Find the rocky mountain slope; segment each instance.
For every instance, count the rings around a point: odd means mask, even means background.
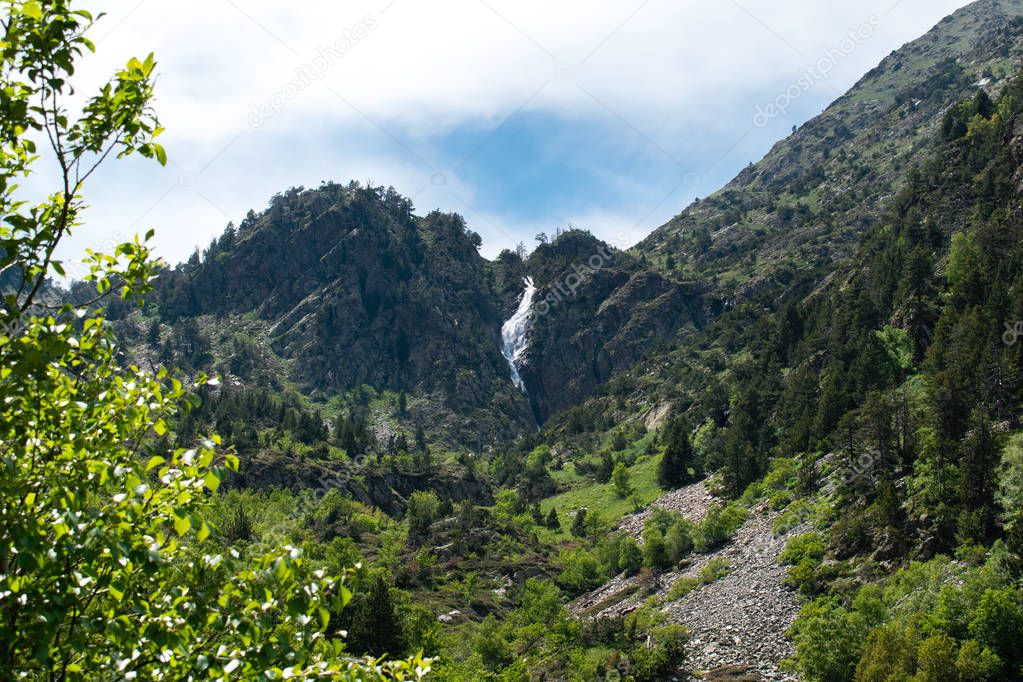
[[[618,371],[634,364],[659,344],[685,330],[698,328],[714,313],[704,297],[705,287],[681,283],[651,269],[633,255],[617,251],[586,232],[575,230],[563,234],[552,244],[540,246],[524,263],[538,287],[529,341],[521,373],[540,423],[592,395]]]
[[[1023,3],[1018,0],[981,0],[954,13],[923,36],[891,54],[821,114],[775,145],[764,159],[744,170],[720,191],[690,207],[651,234],[637,248],[661,263],[669,254],[685,268],[703,278],[714,278],[739,297],[765,283],[784,281],[793,268],[810,269],[849,257],[862,234],[876,223],[911,168],[920,163],[932,148],[946,110],[981,87],[994,94],[1016,72],[1023,49]]]
[[[948,108],[980,87],[993,93],[1009,78],[1023,52],[1023,0],[981,0],[946,19],[925,36],[893,53],[846,94],[711,197],[692,205],[628,253],[617,251],[582,231],[571,230],[533,252],[525,262],[509,251],[490,263],[477,254],[477,238],[456,214],[415,215],[410,201],[391,190],[327,184],[315,190],[292,190],[275,198],[266,212],[253,214],[160,282],[158,307],[165,322],[206,314],[250,316],[264,322],[273,352],[288,362],[289,376],[304,393],[325,398],[367,385],[377,390],[404,391],[417,398],[418,417],[448,443],[478,447],[527,433],[559,412],[597,396],[610,380],[667,362],[668,354],[727,310],[760,296],[775,302],[806,295],[825,282],[841,282],[839,271],[864,233],[877,224],[907,173],[927,157]],[[500,350],[500,325],[515,307],[527,273],[540,288],[521,370],[528,397],[514,388]]]
[[[690,634],[688,661],[693,670],[705,672],[730,668],[766,680],[787,680],[796,678],[781,667],[782,661],[792,655],[793,649],[785,634],[800,609],[800,598],[783,582],[788,569],[780,564],[779,558],[788,540],[806,530],[802,524],[788,524],[776,529],[777,513],[760,504],[726,546],[697,558],[677,570],[660,574],[652,587],[643,587],[646,577],[622,575],[573,601],[569,608],[579,617],[592,620],[620,617],[637,609],[652,596],[668,621],[686,626]],[[675,512],[694,524],[704,519],[712,499],[701,482],[665,494],[645,509],[622,520],[617,527],[639,540],[646,520],[654,507]],[[679,581],[692,581],[693,588],[681,597],[672,593]],[[700,577],[715,565],[724,574],[711,581],[701,581]]]
[[[410,201],[390,190],[352,185],[325,184],[315,190],[294,189],[275,197],[266,211],[230,228],[205,251],[159,280],[157,306],[165,322],[205,315],[250,317],[263,321],[272,350],[289,363],[289,377],[306,394],[328,397],[367,385],[378,391],[408,392],[421,408],[420,419],[447,441],[476,445],[482,433],[492,440],[513,438],[534,424],[527,404],[508,379],[508,367],[499,350],[500,325],[519,290],[521,264],[487,261],[476,252],[480,241],[459,216],[434,212],[422,218],[413,214]]]

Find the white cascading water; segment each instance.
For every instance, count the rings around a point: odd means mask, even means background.
[[[526,388],[519,372],[519,362],[528,345],[527,333],[531,319],[532,304],[536,289],[531,278],[526,277],[525,282],[526,288],[516,311],[502,326],[502,354],[508,362],[511,369],[512,382],[525,394]]]

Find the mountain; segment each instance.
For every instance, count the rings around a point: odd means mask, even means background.
[[[697,278],[714,279],[737,296],[788,276],[792,270],[818,267],[849,257],[864,233],[880,219],[908,172],[929,154],[946,110],[981,87],[994,94],[1016,71],[1021,53],[1023,5],[1013,0],[980,0],[944,19],[927,34],[891,54],[821,114],[775,145],[764,159],[746,169],[720,191],[690,207],[646,238],[637,248],[654,261],[662,262],[669,255]]]
[[[479,239],[459,216],[434,212],[424,217],[414,216],[410,201],[387,189],[325,184],[314,190],[294,189],[274,197],[266,211],[229,228],[203,252],[160,279],[157,295],[161,318],[168,323],[201,316],[256,319],[271,351],[284,361],[287,377],[302,392],[315,397],[344,394],[368,385],[378,391],[407,392],[412,406],[410,421],[428,424],[440,439],[479,446],[483,441],[514,438],[534,423],[527,404],[509,380],[509,367],[500,352],[500,328],[521,287],[522,267],[516,260],[489,263],[478,254]]]
[[[657,284],[633,289],[627,308],[652,313],[641,326],[615,319],[615,341],[606,349],[597,310],[616,310],[616,297],[623,292],[607,286],[606,276],[580,286],[568,305],[556,307],[537,324],[537,347],[527,354],[523,373],[531,394],[559,409],[597,394],[599,386],[618,374],[629,384],[643,376],[648,388],[629,397],[651,411],[664,401],[693,401],[674,390],[678,376],[646,376],[659,367],[673,365],[670,352],[644,358],[645,367],[635,364],[643,352],[624,355],[616,350],[624,346],[644,352],[650,348],[706,347],[716,335],[740,336],[734,326],[722,323],[697,340],[688,332],[712,322],[724,311],[760,306],[773,310],[845,283],[857,265],[854,258],[863,238],[879,227],[886,215],[901,208],[895,203],[901,187],[936,150],[947,110],[981,89],[995,96],[1016,73],[1023,51],[1023,1],[981,0],[944,19],[930,33],[894,52],[824,112],[775,145],[763,160],[746,168],[720,191],[693,204],[630,250],[631,260],[647,264],[633,282],[670,282],[671,297],[690,297],[687,309],[669,305],[660,310],[666,292]],[[558,329],[558,338],[582,341],[572,354],[577,363],[567,372],[558,372],[559,358],[542,357],[545,329]],[[546,280],[563,282],[588,256],[584,249]],[[963,214],[943,215],[950,233],[963,224]],[[564,398],[546,399],[547,383],[571,392]],[[573,325],[571,317],[597,321],[597,325]],[[556,382],[545,382],[540,377],[553,372]],[[730,351],[739,350],[734,342],[726,345]]]
[[[645,266],[641,260],[630,254],[619,252],[585,232],[572,230],[563,234],[552,244],[543,244],[526,260],[525,267],[538,285],[528,346],[520,370],[539,422],[590,397],[619,370],[627,368],[680,331],[700,327],[713,311],[705,309],[704,286],[677,282]]]
[[[223,385],[203,388],[199,407],[173,425],[178,443],[215,430],[236,448],[242,466],[215,507],[223,539],[250,547],[288,537],[326,565],[370,564],[358,576],[372,591],[340,616],[356,654],[424,650],[439,657],[440,679],[667,679],[698,667],[711,679],[799,675],[806,679],[1018,679],[1023,631],[1023,343],[1023,0],[980,0],[892,54],[819,116],[802,126],[718,192],[686,208],[631,250],[616,250],[584,230],[566,230],[527,254],[507,251],[491,262],[478,255],[479,239],[457,214],[416,214],[411,201],[388,188],[332,184],[289,190],[160,279],[146,309],[110,306],[119,334],[140,359],[223,374]],[[502,350],[504,322],[529,303],[517,385]]]
[[[861,240],[888,210],[904,177],[928,155],[946,110],[981,86],[994,94],[1010,77],[1023,50],[1023,7],[1009,0],[983,0],[948,17],[926,35],[893,53],[818,117],[810,121],[714,195],[693,204],[629,252],[616,251],[583,231],[571,230],[535,250],[524,262],[511,252],[490,263],[477,254],[475,238],[460,216],[437,213],[416,217],[410,201],[391,190],[330,184],[311,190],[296,189],[275,197],[265,213],[252,214],[162,281],[159,308],[164,321],[205,315],[252,316],[264,324],[255,333],[266,338],[300,392],[324,398],[369,386],[380,391],[406,392],[412,399],[414,419],[443,442],[480,448],[522,435],[558,413],[597,395],[606,383],[682,344],[724,311],[767,292],[780,301],[836,277]],[[520,370],[528,395],[516,391],[500,349],[500,326],[515,308],[526,274],[538,284],[537,304]]]
[[[159,281],[156,305],[161,320],[173,328],[181,320],[204,320],[238,332],[208,334],[221,361],[254,339],[260,347],[257,366],[274,368],[273,383],[283,382],[322,405],[341,395],[344,405],[365,388],[394,399],[368,408],[378,438],[384,440],[421,431],[447,447],[482,449],[531,433],[537,424],[559,428],[558,414],[576,422],[582,412],[622,418],[641,413],[654,426],[672,411],[709,414],[723,427],[729,411],[725,357],[749,350],[747,329],[776,324],[763,314],[783,311],[794,321],[797,309],[846,286],[860,265],[855,258],[863,238],[881,228],[892,212],[915,209],[898,204],[900,187],[914,178],[941,140],[947,112],[980,89],[994,96],[1009,81],[1023,53],[1023,1],[981,0],[941,21],[932,31],[890,55],[819,116],[804,125],[714,195],[694,203],[627,253],[612,248],[582,230],[568,230],[527,256],[506,252],[491,263],[478,254],[479,239],[459,216],[435,212],[419,217],[408,199],[389,189],[327,183],[317,189],[294,189],[274,197],[266,211],[250,216]],[[516,389],[501,350],[501,326],[518,305],[528,275],[538,288],[519,369],[525,391]],[[948,236],[964,226],[965,212],[941,215]],[[399,396],[408,409],[392,410]]]

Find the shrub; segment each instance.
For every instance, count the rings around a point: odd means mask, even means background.
[[[571,593],[579,593],[597,586],[603,582],[605,576],[602,572],[597,558],[590,552],[581,548],[563,551],[558,558],[562,569],[557,581]]]
[[[710,508],[706,517],[696,528],[694,535],[695,549],[699,552],[703,553],[713,550],[730,540],[745,520],[746,511],[736,504],[730,504],[726,506],[715,505]]]
[[[884,620],[886,614],[877,588],[869,587],[861,590],[850,609],[843,606],[834,598],[821,598],[805,605],[791,632],[797,651],[797,667],[804,678],[810,682],[839,682],[853,678],[870,630]]]
[[[938,634],[927,639],[921,643],[917,653],[917,670],[915,680],[919,682],[945,682],[956,667],[958,652],[958,643],[952,638],[944,634]]]
[[[644,560],[643,552],[635,541],[630,536],[622,540],[619,546],[618,563],[619,570],[624,572],[628,575],[634,575],[642,568]]]
[[[780,557],[781,562],[792,567],[789,571],[785,579],[786,584],[797,589],[806,596],[812,596],[819,591],[822,577],[819,572],[820,565],[825,553],[825,548],[823,540],[818,534],[812,533],[792,538],[787,544],[785,549]]]
[[[650,633],[651,645],[642,644],[633,649],[632,656],[636,669],[635,679],[639,682],[659,682],[666,679],[671,679],[685,661],[686,647],[688,635],[684,627],[676,625],[669,625],[653,628]]]
[[[425,535],[429,527],[438,517],[440,506],[440,500],[433,491],[416,491],[409,497],[406,514],[409,524],[410,533],[417,536]]]
[[[1003,663],[997,654],[990,649],[983,646],[975,640],[967,640],[961,648],[955,664],[955,668],[963,682],[978,682],[994,678],[1000,673],[1003,667]]]
[[[970,636],[984,646],[997,654],[1009,668],[1016,671],[1023,662],[1023,601],[1020,590],[1013,586],[1000,589],[988,589],[983,595],[973,614],[969,627]]]
[[[679,519],[670,527],[665,536],[665,542],[669,560],[672,564],[676,564],[691,553],[694,547],[694,541],[692,535],[692,525],[684,519]]]
[[[890,623],[874,629],[870,634],[860,661],[856,668],[855,677],[856,682],[886,682],[890,680],[907,680],[915,674],[919,636],[914,628],[906,627],[899,623]]]
[[[825,545],[820,535],[816,533],[810,533],[792,538],[788,541],[784,550],[778,560],[787,565],[795,565],[808,558],[818,562],[822,560],[825,554]]]
[[[663,536],[660,531],[656,526],[648,526],[644,531],[642,536],[643,542],[643,546],[642,550],[644,563],[648,567],[656,569],[662,569],[670,566],[670,561]]]
[[[630,480],[630,473],[627,467],[622,462],[618,462],[614,467],[611,478],[615,493],[621,498],[625,498],[629,496],[632,490]]]

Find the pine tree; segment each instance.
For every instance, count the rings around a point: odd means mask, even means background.
[[[586,534],[586,524],[587,512],[586,508],[581,508],[576,513],[571,526],[571,534],[576,537],[584,537]]]
[[[631,491],[630,474],[628,469],[622,462],[618,462],[615,466],[612,475],[612,480],[614,489],[617,495],[622,498],[628,497]]]
[[[545,524],[548,529],[556,531],[561,531],[561,525],[556,508],[552,507],[547,515]]]
[[[381,573],[372,577],[368,588],[357,596],[354,604],[350,607],[352,611],[352,619],[349,631],[348,646],[353,653],[366,654],[377,656],[400,654],[405,648],[401,623],[395,611],[388,578]],[[342,621],[345,615],[342,611]]]
[[[665,444],[665,449],[657,471],[657,479],[660,486],[664,488],[677,488],[693,480],[695,476],[694,451],[684,421],[680,418],[676,418],[669,423],[662,437]]]
[[[994,529],[995,512],[994,501],[998,483],[997,475],[1000,453],[985,412],[980,408],[976,408],[971,416],[971,429],[962,443],[959,485],[959,500],[961,507],[959,532],[963,538],[984,541],[990,537]]]

